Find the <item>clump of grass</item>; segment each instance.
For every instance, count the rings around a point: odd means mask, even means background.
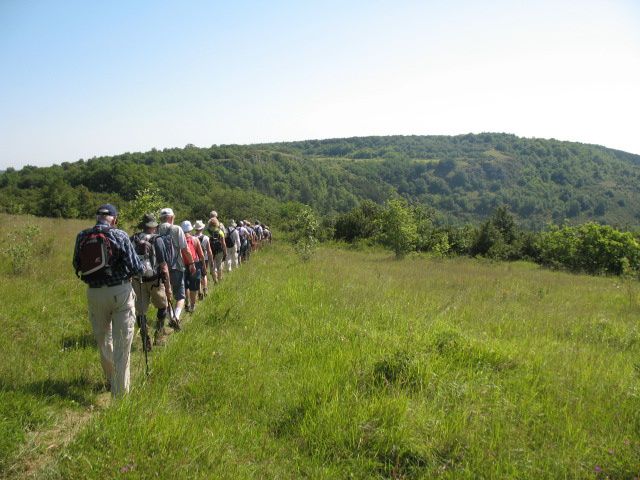
[[[467,366],[477,370],[487,370],[497,372],[508,370],[515,368],[517,363],[514,359],[499,351],[464,337],[459,331],[449,328],[437,329],[432,333],[430,348],[439,355],[460,366]]]

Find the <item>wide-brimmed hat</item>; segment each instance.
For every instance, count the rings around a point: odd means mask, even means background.
[[[193,227],[190,221],[188,220],[186,220],[181,223],[181,227],[183,231],[183,232],[187,233],[192,231],[193,229]]]
[[[142,219],[140,223],[140,225],[145,227],[154,228],[158,226],[158,224],[154,215],[152,214],[145,214]]]
[[[200,220],[197,220],[194,225],[194,229],[197,231],[203,230],[205,228],[205,224]]]

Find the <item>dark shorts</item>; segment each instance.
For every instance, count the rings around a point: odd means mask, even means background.
[[[185,271],[184,284],[186,289],[192,291],[199,291],[200,287],[201,278],[202,272],[202,262],[195,262],[196,272],[192,275],[187,267]]]
[[[185,299],[185,291],[184,272],[177,270],[170,270],[170,281],[173,295],[176,301],[183,300]]]

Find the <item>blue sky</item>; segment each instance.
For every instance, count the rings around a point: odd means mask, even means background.
[[[534,1],[327,1],[317,2],[111,1],[107,2],[0,0],[0,166],[47,165],[96,156],[194,144],[199,146],[368,135],[415,134],[456,134],[489,131],[600,144],[640,154],[640,135],[637,128],[640,109],[640,2],[632,0]]]

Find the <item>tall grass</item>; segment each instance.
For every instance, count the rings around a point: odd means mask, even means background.
[[[382,253],[321,249],[311,262],[301,263],[289,249],[276,245],[253,256],[249,265],[227,277],[165,348],[151,352],[152,376],[146,381],[137,371],[131,395],[92,416],[92,421],[37,474],[43,478],[332,478],[629,478],[640,475],[640,439],[638,283],[552,272],[525,263],[507,264],[467,260],[409,259],[399,262]],[[3,350],[10,352],[14,366],[2,364],[3,398],[20,398],[30,421],[3,414],[3,421],[16,431],[46,429],[67,409],[85,409],[93,403],[100,379],[97,353],[81,339],[90,331],[84,316],[83,286],[70,280],[49,281],[67,300],[53,310],[63,322],[54,338],[40,331],[57,323],[39,316],[40,303],[29,296],[22,305],[24,321],[12,316],[16,331],[38,331],[36,338],[25,335],[19,343],[3,339]],[[4,456],[4,468],[19,472],[21,440],[18,435]],[[27,388],[50,377],[64,384],[60,396],[52,388]],[[60,339],[68,328],[83,347],[64,349]],[[16,295],[23,290],[3,276]]]

